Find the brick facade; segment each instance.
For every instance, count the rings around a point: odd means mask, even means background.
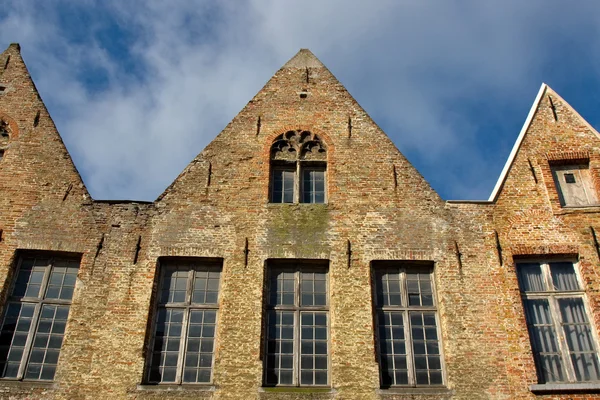
[[[552,164],[586,160],[594,183],[600,190],[600,142],[598,133],[550,88],[543,86],[530,120],[495,197],[486,202],[444,202],[330,72],[306,49],[287,62],[219,135],[189,165],[155,202],[96,201],[90,197],[24,65],[18,45],[12,45],[0,57],[0,120],[5,122],[9,134],[0,166],[0,299],[5,310],[20,256],[33,254],[72,255],[81,261],[54,381],[0,380],[0,397],[15,399],[141,399],[186,398],[242,399],[534,399],[600,399],[600,388],[571,385],[552,391],[529,389],[538,382],[515,266],[516,259],[565,257],[577,260],[593,331],[600,329],[600,255],[592,232],[600,227],[599,207],[562,208],[551,171]],[[284,259],[328,261],[329,383],[325,388],[264,388],[267,280],[271,262]],[[147,385],[146,369],[155,323],[161,260],[201,260],[222,261],[212,383],[207,385]],[[432,265],[443,360],[444,385],[435,387],[381,388],[374,312],[373,261],[391,260]],[[327,204],[282,204],[269,202],[271,145],[276,137],[290,130],[309,131],[319,136],[326,149]]]

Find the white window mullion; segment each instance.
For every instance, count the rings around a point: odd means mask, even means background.
[[[411,326],[410,319],[410,312],[406,309],[403,313],[404,323],[405,343],[407,363],[408,375],[408,381],[410,386],[416,386],[416,375],[414,363],[413,346]]]

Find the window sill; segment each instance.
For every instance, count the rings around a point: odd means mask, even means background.
[[[140,384],[136,386],[138,391],[215,391],[215,386],[213,385],[190,384],[186,385],[172,385],[168,384],[164,385],[152,384]]]
[[[530,385],[529,387],[530,391],[536,394],[564,393],[600,393],[600,383],[560,383],[538,384]]]
[[[561,206],[559,210],[555,211],[554,214],[559,215],[569,214],[576,213],[596,213],[600,212],[600,205],[589,205],[587,206]]]
[[[336,393],[334,389],[327,387],[261,387],[258,392],[271,393],[299,393],[316,394],[318,393],[329,394]]]
[[[379,389],[377,394],[384,395],[396,395],[400,394],[411,395],[453,395],[455,391],[446,387],[391,387],[393,388]]]
[[[32,389],[36,388],[55,389],[59,386],[56,382],[52,381],[25,381],[4,379],[0,379],[0,386],[8,387],[6,386]]]

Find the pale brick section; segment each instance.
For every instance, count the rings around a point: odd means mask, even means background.
[[[598,259],[590,227],[600,227],[597,207],[573,209],[561,207],[551,171],[552,163],[588,159],[595,186],[600,180],[600,149],[598,135],[552,89],[546,89],[496,200],[476,203],[443,201],[336,79],[308,50],[302,50],[278,71],[266,85],[154,203],[94,201],[87,192],[27,72],[17,45],[11,45],[0,57],[0,118],[8,124],[10,136],[0,167],[0,277],[3,305],[10,293],[18,254],[28,249],[81,256],[79,275],[54,382],[0,381],[0,392],[4,398],[75,399],[119,398],[128,399],[197,398],[234,399],[536,399],[529,388],[537,379],[513,256],[577,255],[595,330],[600,322]],[[212,384],[198,387],[146,385],[146,363],[155,322],[158,263],[161,257],[222,259],[213,378]],[[269,259],[328,260],[329,384],[324,390],[264,388],[267,278]],[[433,265],[444,370],[444,387],[381,389],[374,312],[372,262],[379,260],[416,261]],[[307,130],[319,136],[326,149],[327,204],[269,203],[271,143],[288,130]],[[544,395],[555,400],[599,398],[594,393]]]

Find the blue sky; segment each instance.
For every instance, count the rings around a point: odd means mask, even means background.
[[[344,0],[314,1],[251,0],[241,1],[66,1],[0,0],[0,48],[17,41],[39,90],[91,194],[96,199],[154,200],[201,150],[216,136],[279,68],[301,48],[309,48],[330,69],[444,199],[487,199],[498,177],[542,82],[548,83],[595,127],[600,127],[600,1],[402,1],[396,0],[363,2]]]

